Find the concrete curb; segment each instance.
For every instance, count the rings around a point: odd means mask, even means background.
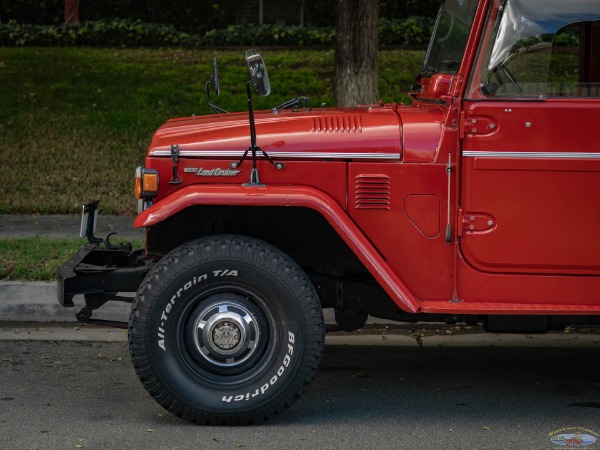
[[[0,322],[71,323],[76,323],[75,313],[79,311],[85,304],[83,296],[79,295],[74,298],[75,308],[67,308],[60,305],[57,300],[56,281],[0,281]],[[93,313],[93,318],[98,319],[128,322],[131,306],[128,302],[109,302]],[[374,318],[369,318],[368,325],[374,325],[397,324],[397,322]],[[324,315],[326,324],[335,324],[334,315],[332,309],[326,309]]]
[[[0,281],[0,321],[7,322],[50,322],[73,323],[77,322],[75,315],[85,304],[82,296],[75,296],[76,308],[65,308],[58,303],[56,289],[56,281],[46,282],[33,281],[29,282],[17,281]],[[129,316],[130,304],[122,302],[109,302],[93,314],[93,318],[108,320],[127,321]]]
[[[95,325],[80,325],[74,315],[84,304],[83,296],[75,296],[75,308],[64,308],[58,302],[56,296],[56,282],[38,282],[0,281],[0,341],[12,340],[91,341],[121,342],[127,340],[127,330]],[[419,331],[415,334],[413,325],[369,317],[368,326],[354,333],[335,332],[326,334],[327,345],[375,345],[411,347],[418,346],[430,347],[435,346],[453,347],[459,346],[546,347],[591,347],[600,348],[600,333],[563,333],[553,332],[545,334],[502,334],[486,333],[478,326],[466,331],[456,327],[439,334],[431,333],[433,324],[419,324],[416,329],[426,332],[418,337]],[[130,304],[123,302],[109,302],[94,313],[93,318],[122,322],[128,322],[130,310]],[[335,325],[333,310],[327,308],[324,312],[326,325]]]
[[[125,341],[127,337],[127,330],[95,325],[82,325],[77,322],[75,314],[84,304],[83,296],[75,296],[75,308],[65,308],[58,303],[56,295],[56,281],[40,282],[0,281],[0,341],[9,340]],[[507,334],[485,333],[481,327],[470,327],[450,326],[444,329],[442,324],[409,324],[370,317],[364,329],[350,333],[339,332],[327,333],[326,340],[327,345],[352,345],[417,346],[470,346],[535,347],[591,347],[600,348],[600,334],[592,332],[582,333],[551,332],[546,334]],[[131,304],[124,302],[109,302],[93,314],[93,318],[121,322],[128,322]],[[333,309],[324,310],[325,323],[330,326],[335,324]]]

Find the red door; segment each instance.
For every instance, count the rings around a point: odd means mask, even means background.
[[[501,102],[469,103],[466,107],[466,122],[480,121],[494,128],[492,132],[477,134],[467,133],[463,143],[463,183],[462,188],[463,230],[461,249],[468,262],[483,271],[500,272],[563,273],[600,273],[600,99],[582,101],[576,100],[551,100],[529,103]]]
[[[509,28],[504,22],[511,20],[504,15],[487,33],[498,33],[498,39],[489,39],[489,48],[480,54],[464,104],[462,151],[462,181],[461,192],[462,224],[461,251],[468,264],[483,272],[594,275],[600,274],[600,97],[600,29],[597,22],[567,24],[569,17],[565,15],[565,24],[556,25],[556,32],[541,36],[537,42],[517,31],[518,42],[510,41],[502,31]],[[529,13],[529,22],[535,23],[535,11],[516,12],[515,18]],[[561,33],[575,38],[567,42]]]

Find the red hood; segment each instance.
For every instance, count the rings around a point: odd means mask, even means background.
[[[401,131],[400,120],[395,107],[361,107],[363,108],[298,111],[285,110],[277,114],[266,111],[257,112],[255,116],[257,143],[263,150],[280,158],[332,158],[355,159],[399,159],[401,151]],[[230,113],[228,114],[193,117],[170,120],[159,128],[154,135],[147,156],[169,156],[171,145],[178,143],[181,157],[201,157],[238,158],[250,145],[248,113]]]

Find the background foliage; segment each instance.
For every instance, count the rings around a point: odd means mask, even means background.
[[[204,103],[204,86],[212,70],[213,57],[219,57],[221,96],[212,99],[229,111],[246,111],[245,81],[247,77],[242,50],[226,50],[45,48],[0,48],[0,86],[4,86],[0,108],[0,178],[4,182],[0,197],[0,213],[79,213],[81,202],[100,198],[103,214],[134,214],[136,207],[133,191],[134,168],[141,164],[154,130],[168,118],[211,113]],[[310,97],[313,105],[332,104],[333,50],[267,50],[263,51],[269,71],[272,87],[272,96],[254,99],[256,109],[268,109],[292,97],[303,95]],[[379,97],[386,102],[408,102],[408,92],[420,67],[424,52],[395,49],[380,51]]]
[[[19,24],[13,21],[6,24],[0,24],[0,46],[81,46],[104,47],[139,47],[143,46],[160,47],[182,47],[186,48],[224,46],[333,46],[335,34],[334,27],[311,27],[268,25],[231,25],[221,29],[213,29],[197,34],[189,34],[178,30],[170,25],[147,23],[125,19],[106,19],[92,22],[83,22],[76,26]],[[382,19],[380,25],[380,45],[385,46],[401,45],[421,47],[426,44],[431,33],[432,19],[428,17],[416,16],[403,20],[392,21]]]
[[[242,24],[247,16],[248,9],[252,2],[245,0],[204,0],[200,1],[176,0],[80,0],[80,17],[82,21],[94,21],[117,18],[143,22],[170,25],[189,34],[194,34],[212,29],[222,29],[233,24]],[[0,22],[7,23],[13,21],[38,25],[57,25],[63,22],[64,0],[12,0],[0,2]],[[441,0],[381,0],[380,7],[381,17],[394,21],[416,16],[434,17]],[[332,0],[304,0],[305,25],[313,27],[331,27],[335,26],[336,10],[336,2]]]
[[[201,1],[177,0],[79,0],[80,24],[64,26],[64,0],[14,0],[0,3],[0,45],[5,46],[74,46],[174,46],[189,47],[227,45],[295,46],[306,45],[329,46],[334,44],[336,12],[336,1],[330,0],[325,1],[303,0],[304,26],[265,24],[260,25],[248,23],[249,10],[255,2],[244,0],[223,0]],[[393,1],[381,0],[380,44],[385,45],[398,45],[421,46],[426,44],[437,9],[440,0],[415,0]]]
[[[256,109],[268,109],[292,97],[303,95],[310,97],[313,105],[332,104],[335,2],[304,0],[306,27],[270,25],[250,26],[243,24],[247,0],[192,1],[186,0],[80,0],[80,25],[63,25],[64,0],[15,0],[0,3],[0,86],[4,86],[0,108],[0,152],[3,158],[0,173],[4,186],[0,199],[0,213],[78,213],[82,201],[100,198],[104,214],[131,214],[136,210],[131,187],[135,167],[143,163],[146,148],[155,129],[168,118],[210,113],[203,100],[204,84],[211,72],[213,58],[217,56],[220,62],[222,94],[216,102],[229,111],[246,110],[244,82],[247,77],[242,50],[226,50],[230,46],[256,46],[263,49],[271,75],[273,95],[255,100]],[[382,1],[381,42],[382,46],[413,45],[422,48],[427,41],[438,0]],[[408,102],[407,93],[422,62],[422,51],[385,50],[380,52],[379,97],[386,102]]]

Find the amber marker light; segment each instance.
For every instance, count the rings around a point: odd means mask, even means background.
[[[135,179],[135,195],[137,199],[148,198],[154,198],[158,193],[159,178],[157,170],[144,168],[139,166],[136,170]]]

